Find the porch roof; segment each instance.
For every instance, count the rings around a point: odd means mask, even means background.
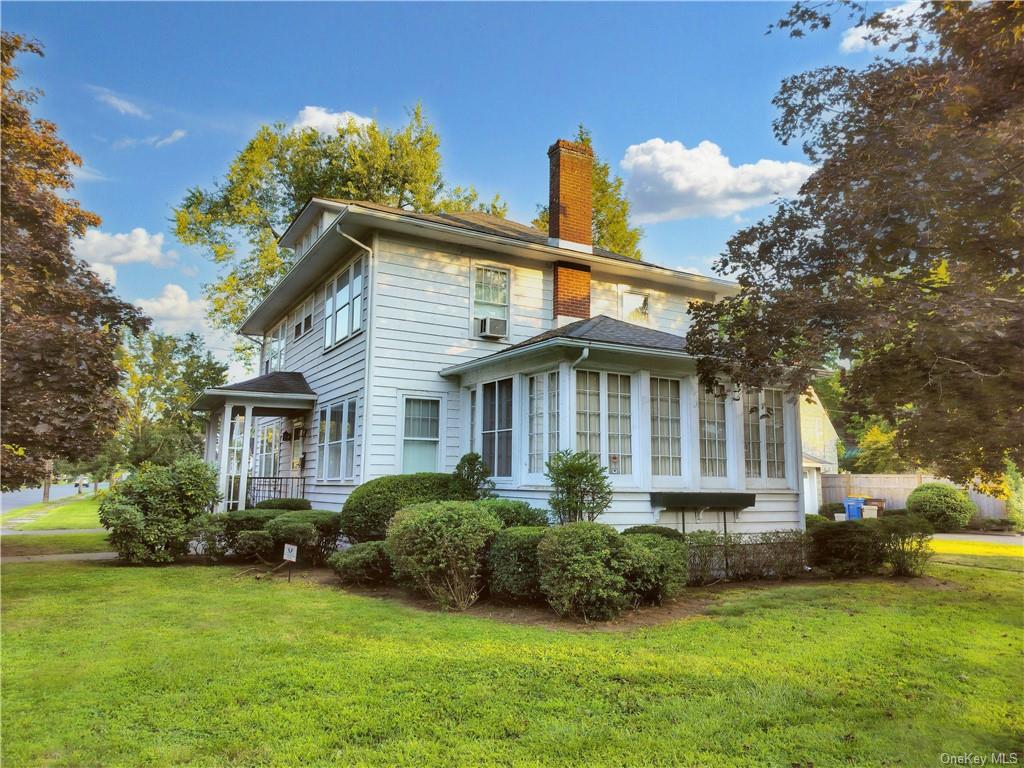
[[[235,383],[207,389],[192,402],[191,409],[198,411],[213,411],[222,407],[228,400],[238,404],[252,404],[261,410],[265,409],[273,411],[305,411],[311,409],[317,397],[300,372],[273,372],[261,376]]]

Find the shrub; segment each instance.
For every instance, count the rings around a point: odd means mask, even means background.
[[[831,502],[820,505],[819,510],[819,514],[829,520],[834,522],[836,513],[845,513],[845,508],[843,503],[839,502]]]
[[[133,563],[170,562],[188,554],[190,542],[195,533],[198,518],[211,511],[214,503],[219,499],[216,472],[199,458],[189,456],[178,460],[169,466],[144,464],[129,478],[115,485],[102,499],[99,512],[100,522],[110,531],[109,540],[121,558]]]
[[[453,476],[459,490],[459,497],[469,500],[478,500],[492,497],[495,484],[490,478],[490,471],[479,454],[471,452],[462,456],[455,469]]]
[[[641,525],[634,526],[623,531],[623,535],[645,535],[650,534],[664,537],[681,543],[686,539],[685,535],[676,529],[661,525]]]
[[[414,474],[386,476],[374,479],[360,485],[348,496],[341,513],[341,532],[351,543],[385,539],[388,523],[399,509],[422,502],[450,500],[466,500],[465,488],[451,475],[443,473],[418,473]]]
[[[489,583],[490,591],[495,596],[510,600],[540,600],[543,596],[540,586],[540,575],[537,552],[537,548],[548,528],[541,526],[518,526],[505,528],[496,535],[490,549],[488,557]]]
[[[216,562],[224,559],[229,553],[226,543],[224,514],[206,514],[196,520],[193,536],[198,545],[198,551],[207,561]]]
[[[805,524],[807,529],[809,529],[813,526],[823,523],[830,522],[829,518],[816,514],[807,514],[805,517]]]
[[[861,575],[875,572],[884,560],[884,554],[877,521],[859,521],[855,520],[816,526],[809,532],[810,542],[810,561],[812,565],[824,568],[837,576]]]
[[[534,527],[541,526],[546,527],[549,523],[546,510],[532,508],[528,502],[501,498],[482,499],[479,503],[496,515],[503,527]]]
[[[898,516],[882,520],[879,525],[879,533],[885,558],[892,568],[893,576],[920,576],[932,554],[930,543],[934,528],[927,520],[913,516]]]
[[[302,498],[279,498],[275,499],[267,499],[257,503],[254,507],[256,509],[272,509],[289,511],[300,510],[311,510],[312,506],[309,500]]]
[[[725,575],[725,567],[723,558],[724,550],[722,536],[712,531],[694,531],[686,535],[688,562],[688,584],[696,586],[707,584]]]
[[[612,527],[592,522],[574,522],[548,529],[537,548],[541,590],[551,606],[558,614],[576,616],[586,621],[615,618],[628,605],[630,597],[624,575],[622,538]]]
[[[283,514],[282,510],[274,509],[248,509],[231,511],[217,516],[223,520],[224,530],[223,534],[225,548],[237,554],[244,554],[239,552],[239,537],[242,532],[249,531],[262,531],[271,520]],[[260,554],[266,557],[271,557],[272,546]],[[248,552],[250,556],[256,553]]]
[[[243,530],[238,532],[232,550],[236,556],[247,558],[269,559],[273,555],[274,541],[270,533],[264,530]]]
[[[330,555],[336,551],[340,530],[340,513],[320,510],[297,510],[280,513],[266,524],[266,529],[274,539],[275,557],[282,550],[285,543],[299,545],[299,557],[315,566],[323,564]]]
[[[894,508],[890,509],[885,509],[879,512],[879,518],[891,517],[898,516],[904,516],[908,514],[907,509],[903,508]]]
[[[343,582],[351,584],[381,584],[390,581],[392,576],[391,559],[384,541],[372,541],[352,545],[347,549],[336,552],[328,558],[328,564],[333,569]]]
[[[907,503],[908,513],[922,517],[929,521],[936,530],[958,530],[967,524],[977,510],[963,490],[943,483],[926,483],[919,486],[908,496]]]
[[[780,579],[793,578],[802,573],[806,562],[806,536],[802,531],[781,530],[761,533],[752,535],[755,543],[762,553],[762,561],[766,567],[762,574],[763,577],[772,577]]]
[[[665,600],[678,596],[686,585],[687,577],[686,548],[684,542],[657,534],[633,534],[621,540],[626,587],[635,606],[643,604],[660,604]]]
[[[587,451],[577,452],[563,450],[554,454],[546,464],[546,476],[551,481],[550,507],[556,518],[561,524],[583,521],[595,521],[611,503],[613,496],[612,486],[605,469],[597,457]]]
[[[1008,521],[1016,531],[1024,531],[1024,478],[1015,463],[1007,458],[1005,475],[1006,495],[1005,507]]]
[[[487,548],[502,526],[496,516],[477,502],[438,501],[407,506],[396,513],[388,527],[387,543],[397,575],[409,579],[442,607],[464,610],[474,603],[481,592]]]

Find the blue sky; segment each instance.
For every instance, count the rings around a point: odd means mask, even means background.
[[[586,4],[121,4],[6,3],[2,27],[42,40],[46,58],[22,57],[23,83],[46,91],[36,113],[57,123],[64,138],[86,161],[75,195],[104,222],[80,250],[125,298],[141,303],[165,331],[205,330],[201,286],[213,276],[213,266],[173,238],[170,211],[190,185],[211,185],[262,122],[295,122],[301,111],[324,118],[347,110],[392,126],[405,121],[405,110],[419,100],[441,135],[447,181],[475,185],[484,198],[499,192],[510,204],[510,217],[528,222],[547,195],[547,147],[555,138],[572,136],[579,121],[591,128],[597,152],[625,179],[638,218],[645,222],[644,256],[659,263],[710,272],[710,264],[734,230],[771,210],[767,201],[794,189],[809,171],[797,146],[781,146],[771,134],[772,98],[784,76],[828,63],[861,64],[868,55],[853,33],[839,29],[800,40],[764,32],[788,8],[785,3]],[[208,333],[212,346],[226,351],[227,341]]]

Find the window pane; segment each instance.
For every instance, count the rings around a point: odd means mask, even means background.
[[[483,385],[483,404],[482,431],[493,431],[495,427],[496,407],[496,397],[497,387],[496,383],[492,382]]]
[[[775,479],[785,478],[784,422],[783,408],[784,404],[784,394],[779,390],[765,390],[764,395],[765,408],[767,416],[765,420],[765,448],[767,463],[768,477]]]
[[[539,473],[543,471],[544,463],[544,409],[545,397],[543,376],[531,376],[528,380],[528,435],[529,439],[528,454],[528,465],[530,473]]]
[[[328,446],[328,456],[327,477],[330,479],[338,479],[341,475],[341,467],[342,447],[340,443],[332,444]]]
[[[512,435],[511,430],[499,432],[497,436],[496,461],[496,471],[495,476],[502,477],[507,477],[511,476],[512,457]]]
[[[548,456],[558,451],[559,437],[559,372],[548,373]]]
[[[328,409],[321,409],[319,413],[318,436],[318,444],[322,445],[326,442],[327,436],[327,419]]]
[[[439,400],[429,399],[405,399],[405,438],[416,438],[439,439]]]
[[[511,429],[512,425],[512,412],[513,406],[512,399],[513,383],[511,378],[498,381],[498,404],[497,425],[498,429]]]
[[[478,267],[475,271],[474,296],[474,318],[492,318],[508,319],[509,289],[509,275],[507,271],[493,268]]]
[[[330,409],[330,418],[328,442],[332,443],[341,440],[342,432],[343,411],[341,407],[335,406]]]
[[[680,385],[678,380],[651,378],[651,407],[652,473],[656,475],[677,476],[681,475],[680,414]]]
[[[347,411],[345,433],[346,439],[353,439],[355,435],[356,409],[356,403],[355,399],[352,399],[347,402]]]
[[[743,392],[742,406],[744,413],[744,433],[745,473],[748,478],[761,478],[762,474],[761,463],[761,412],[758,392]]]
[[[403,451],[403,469],[404,473],[427,472],[437,472],[437,441],[419,440],[405,440]]]
[[[628,322],[637,323],[646,323],[649,318],[649,295],[644,293],[624,292],[622,298],[622,303],[623,319]]]
[[[485,384],[483,388],[483,426],[481,431],[483,443],[483,457],[493,476],[506,477],[511,476],[511,437],[513,404],[512,399],[512,379],[505,379]]]
[[[476,448],[477,397],[477,390],[474,388],[470,390],[469,407],[469,423],[470,427],[469,432],[469,451],[474,452]]]
[[[726,477],[727,473],[725,397],[716,397],[702,388],[699,401],[700,441],[701,469],[702,475],[709,477]]]
[[[609,474],[628,474],[632,472],[631,429],[631,379],[629,375],[608,374],[608,460]]]
[[[324,307],[325,327],[325,346],[330,346],[333,342],[334,338],[333,331],[334,307],[334,284],[333,281],[327,284],[325,292],[325,303]]]
[[[576,377],[577,393],[577,422],[576,451],[588,451],[600,457],[600,373],[588,371],[577,371]]]

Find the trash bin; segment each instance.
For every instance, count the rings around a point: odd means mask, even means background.
[[[857,498],[847,497],[844,501],[844,507],[847,520],[856,520],[862,518],[862,508],[864,504],[864,498]]]
[[[885,498],[864,498],[864,505],[871,505],[876,507],[879,514],[883,513],[885,508]]]

